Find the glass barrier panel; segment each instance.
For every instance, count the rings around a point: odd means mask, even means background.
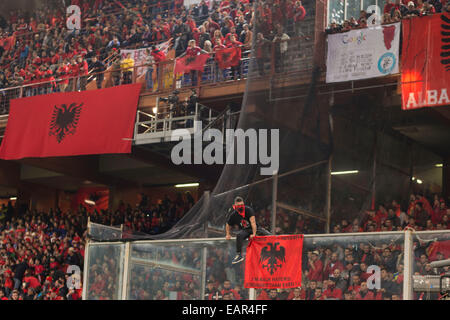
[[[89,243],[88,260],[86,291],[86,295],[83,300],[120,300],[122,292],[122,283],[124,254],[125,244],[119,243],[115,244],[111,243]]]
[[[305,236],[304,241],[302,261],[302,284],[301,288],[286,289],[256,290],[256,300],[263,300],[381,300],[402,299],[403,282],[404,233],[381,234],[371,233],[369,234],[356,234],[341,236]]]
[[[414,300],[440,300],[445,293],[450,294],[450,284],[448,281],[450,273],[450,266],[433,267],[432,263],[441,260],[450,259],[450,231],[441,230],[443,231],[425,232],[417,232],[413,234],[413,276],[412,283]],[[447,274],[447,278],[443,279],[442,288],[440,286],[440,277]]]
[[[231,241],[223,240],[221,241],[207,241],[206,279],[205,300],[249,300],[248,291],[250,290],[244,288],[245,260],[243,262],[236,264],[230,263],[236,254],[236,241]],[[244,253],[248,243],[244,243],[243,252]]]
[[[114,240],[121,239],[122,237],[122,232],[121,228],[108,226],[103,225],[90,222],[89,227],[89,237],[96,240]]]
[[[129,265],[127,299],[134,300],[201,300],[202,248],[202,244],[198,243],[184,242],[180,242],[166,243],[168,242],[150,243],[135,243],[131,244],[131,251]]]

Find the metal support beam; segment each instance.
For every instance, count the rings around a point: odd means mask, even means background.
[[[413,267],[413,239],[412,235],[413,235],[411,230],[406,230],[404,236],[404,268],[403,291],[403,300],[413,300],[413,287],[412,283]]]
[[[272,191],[272,205],[271,224],[271,231],[274,236],[276,233],[276,228],[277,208],[277,204],[278,184],[278,174],[274,174],[272,184],[273,184]]]
[[[82,300],[87,300],[88,277],[89,255],[89,239],[87,239],[85,249],[84,260],[83,277]],[[89,222],[88,220],[88,224],[89,226]]]
[[[331,174],[332,170],[332,155],[330,155],[327,168],[327,179],[326,200],[325,210],[326,220],[326,228],[325,232],[330,234],[331,230],[331,200],[332,178]]]
[[[206,300],[205,293],[206,295],[206,284],[207,278],[206,280],[207,266],[207,248],[205,245],[202,250],[202,261],[201,280],[201,300]]]
[[[317,219],[326,222],[326,218],[321,217],[317,215],[314,215],[314,213],[295,207],[279,202],[277,202],[277,206],[284,209],[289,210],[302,215]]]
[[[130,266],[129,267],[130,262],[130,258],[131,250],[130,251],[131,244],[132,243],[128,242],[126,244],[125,242],[124,263],[123,273],[122,280],[122,285],[121,300],[127,300],[128,282]]]

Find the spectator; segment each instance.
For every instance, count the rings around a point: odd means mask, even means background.
[[[323,281],[323,264],[321,260],[319,258],[319,253],[316,249],[315,251],[313,251],[309,260],[308,261],[308,267],[306,273],[307,276],[309,280],[313,280],[319,282]]]
[[[194,57],[201,54],[207,54],[209,53],[202,49],[197,46],[195,40],[190,40],[188,44],[188,49],[187,47],[186,52],[179,56],[179,58],[186,56],[190,57]],[[190,72],[191,84],[193,86],[197,86],[197,79],[201,78],[202,71],[193,70]]]
[[[104,79],[104,72],[106,68],[103,62],[98,60],[97,56],[93,56],[90,67],[91,71],[95,76],[96,78],[96,84],[98,89],[101,89]]]
[[[357,294],[356,296],[356,300],[374,300],[375,298],[375,297],[372,291],[368,290],[367,283],[362,281],[360,289]]]
[[[231,66],[231,71],[234,80],[240,80],[241,76],[242,76],[241,69],[241,51],[242,43],[236,40],[236,36],[233,34],[231,34],[227,43],[226,47],[229,48],[237,48],[238,52],[239,59],[239,63],[235,66]]]
[[[282,27],[278,28],[277,33],[274,38],[272,42],[276,44],[275,47],[275,68],[277,73],[281,73],[284,72],[284,65],[286,61],[286,55],[288,48],[289,45],[288,40],[290,40],[290,38],[287,34],[283,32]]]
[[[134,60],[131,56],[131,53],[127,53],[126,58],[122,60],[120,66],[122,70],[123,76],[123,84],[128,84],[132,83],[132,78],[134,67]]]
[[[153,76],[154,66],[155,62],[150,50],[148,49],[146,49],[146,53],[145,64],[147,68],[145,76],[147,90],[152,90],[153,88]]]

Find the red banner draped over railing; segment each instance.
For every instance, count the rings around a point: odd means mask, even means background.
[[[59,93],[12,100],[6,132],[0,148],[0,158],[7,160],[19,159],[31,157],[49,157],[97,154],[131,153],[131,143],[141,84],[132,84],[91,91]]]
[[[301,286],[302,274],[302,261],[303,235],[281,235],[279,236],[258,236],[253,238],[248,245],[246,256],[245,275],[244,284],[245,288],[292,288]]]
[[[402,74],[402,109],[406,110],[417,109],[417,108],[450,105],[450,99],[449,95],[450,87],[450,14],[445,13],[403,20]]]

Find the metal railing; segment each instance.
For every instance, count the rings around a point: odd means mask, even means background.
[[[179,88],[193,88],[192,83],[189,75],[178,76],[173,73],[175,60],[168,60],[155,65],[135,65],[131,75],[119,70],[108,70],[103,72],[74,77],[60,78],[55,77],[55,80],[20,85],[0,90],[0,114],[8,114],[10,101],[14,99],[52,93],[89,90],[99,88],[105,88],[123,84],[140,82],[144,83],[143,91],[160,94]],[[250,51],[243,51],[238,77],[234,78],[230,69],[221,70],[218,66],[216,61],[211,57],[200,74],[196,87],[209,86],[214,86],[244,79],[269,79],[283,77],[299,78],[306,75],[312,69],[313,53],[313,44],[310,40],[304,42],[304,37],[288,39],[288,47],[286,52],[280,53],[277,46],[281,46],[279,42],[267,44],[265,48],[265,56],[257,58],[251,55]],[[156,81],[153,81],[153,71],[156,75]],[[144,73],[140,71],[142,67],[146,69]],[[250,74],[251,69],[255,71]]]
[[[136,120],[134,135],[134,140],[137,145],[142,144],[164,142],[169,142],[180,137],[180,130],[176,135],[174,130],[181,129],[185,129],[184,134],[191,135],[199,132],[200,128],[198,125],[198,121],[207,126],[216,120],[219,114],[218,112],[196,102],[194,114],[189,114],[186,110],[180,114],[180,110],[175,110],[181,106],[160,105],[159,98],[157,98],[156,108],[151,113],[138,110]]]
[[[97,263],[102,263],[102,257],[112,258],[110,252],[114,252],[114,257],[118,259],[114,265],[122,267],[109,277],[116,282],[107,298],[120,300],[135,299],[154,299],[148,295],[137,297],[132,294],[135,290],[148,291],[152,284],[151,275],[159,275],[158,281],[167,281],[183,274],[193,274],[197,276],[188,280],[199,290],[193,299],[207,299],[204,289],[206,285],[206,274],[214,274],[213,270],[208,269],[206,262],[209,258],[213,257],[226,268],[227,277],[234,285],[242,287],[241,294],[252,300],[258,296],[259,290],[249,289],[247,294],[243,286],[243,271],[238,268],[228,268],[235,251],[234,237],[229,242],[223,238],[196,239],[156,240],[137,240],[124,242],[89,242],[86,246],[84,271],[83,300],[97,299],[97,294],[91,290],[97,280],[93,275]],[[381,252],[386,248],[391,248],[392,252],[396,254],[396,270],[389,270],[398,277],[395,281],[398,288],[397,294],[405,300],[418,300],[426,292],[434,292],[434,289],[416,285],[417,277],[413,277],[416,267],[414,242],[416,238],[420,239],[428,237],[428,241],[435,245],[443,241],[450,241],[450,230],[439,231],[417,232],[409,230],[398,232],[347,233],[337,234],[318,234],[304,235],[303,250],[303,259],[307,259],[308,253],[316,250],[321,252],[329,247],[338,252],[350,247],[361,251],[364,246],[369,246],[371,252]],[[302,286],[306,286],[308,278],[304,268]],[[140,283],[135,280],[144,277],[151,280]],[[383,264],[376,257],[374,267]],[[172,257],[177,257],[177,262],[172,261]],[[182,259],[186,255],[193,259]]]

